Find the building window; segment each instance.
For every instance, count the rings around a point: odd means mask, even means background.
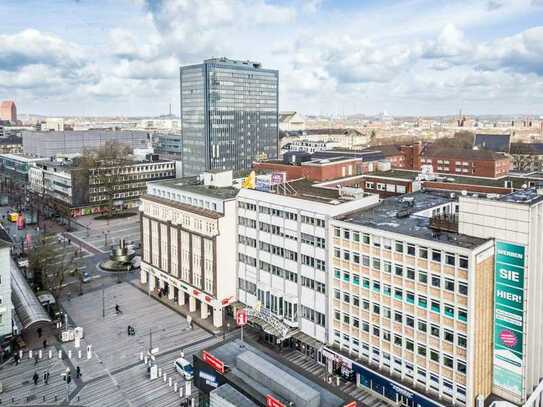
[[[446,253],[445,258],[446,264],[451,266],[455,266],[455,255],[452,253]]]
[[[458,285],[458,289],[459,293],[463,295],[467,295],[468,293],[468,287],[467,283],[461,282],[459,282]]]
[[[459,256],[459,267],[463,269],[468,269],[469,265],[469,262],[467,257],[463,256]]]
[[[403,242],[396,241],[395,244],[395,251],[401,253],[403,253],[404,249],[404,245]]]
[[[427,273],[422,271],[420,271],[418,272],[419,278],[419,282],[423,284],[427,284]]]
[[[408,243],[407,246],[407,254],[413,256],[415,256],[415,245],[413,244]]]
[[[441,286],[441,277],[437,275],[432,274],[431,279],[431,284],[433,287],[440,288]]]
[[[431,300],[431,311],[432,311],[436,313],[440,313],[440,302],[436,300]]]
[[[432,261],[439,262],[441,262],[441,251],[436,250],[432,250]]]
[[[429,258],[428,257],[428,249],[425,247],[419,247],[419,257],[425,259]]]

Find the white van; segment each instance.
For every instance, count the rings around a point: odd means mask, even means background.
[[[183,375],[186,380],[192,380],[193,376],[193,368],[189,361],[183,358],[177,358],[174,363],[176,371],[180,374]]]

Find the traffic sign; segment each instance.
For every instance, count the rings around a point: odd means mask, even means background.
[[[202,360],[205,362],[221,374],[224,373],[224,363],[210,354],[206,351],[203,351],[202,356]]]
[[[273,397],[272,395],[268,394],[266,397],[266,407],[287,407],[283,403]]]
[[[242,326],[247,324],[248,317],[246,309],[238,309],[236,312],[236,322],[238,326]]]

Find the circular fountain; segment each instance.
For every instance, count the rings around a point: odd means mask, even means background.
[[[100,263],[99,266],[103,271],[114,272],[128,272],[134,268],[133,263],[134,258],[136,254],[133,250],[130,250],[126,247],[124,239],[119,242],[119,246],[112,248],[112,250],[109,259],[106,260]]]

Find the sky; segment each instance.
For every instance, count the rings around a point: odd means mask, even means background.
[[[49,115],[106,116],[152,116],[168,113],[170,103],[174,114],[179,114],[179,67],[219,56],[260,61],[265,68],[278,69],[280,77],[280,110],[294,110],[306,114],[342,115],[359,113],[371,115],[386,112],[394,116],[457,114],[460,109],[467,114],[543,114],[543,0],[152,0],[0,0],[0,15],[4,16],[0,27],[0,99],[15,99],[19,112]]]

